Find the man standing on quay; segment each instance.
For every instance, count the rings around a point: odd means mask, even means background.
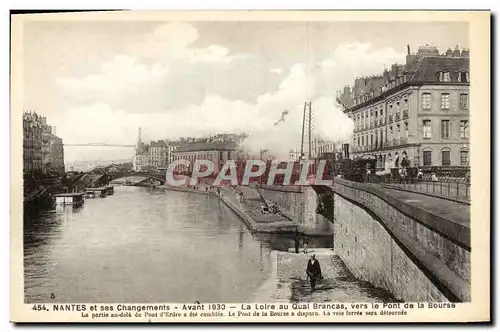
[[[317,281],[322,279],[323,277],[322,276],[320,264],[315,258],[315,257],[314,253],[309,260],[307,266],[306,273],[309,278],[310,281],[311,291],[315,291],[316,283]]]

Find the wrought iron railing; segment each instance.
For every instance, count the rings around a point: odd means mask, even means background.
[[[366,177],[366,181],[372,183],[378,183],[382,185],[389,186],[392,188],[410,191],[418,193],[421,193],[444,198],[470,201],[470,182],[466,179],[455,179],[455,181],[434,181],[425,179],[397,177],[387,175],[383,176],[370,175]]]

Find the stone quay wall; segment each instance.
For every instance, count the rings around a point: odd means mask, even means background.
[[[384,193],[381,189],[373,185],[336,179],[334,185],[334,241],[335,251],[355,276],[390,291],[399,299],[406,301],[439,302],[470,302],[470,228],[432,214]]]
[[[306,235],[329,236],[333,235],[333,223],[321,215],[316,213],[318,203],[318,196],[311,186],[295,187],[269,186],[264,185],[260,190],[263,196],[266,200],[270,200],[276,202],[282,212],[297,224],[299,232]]]

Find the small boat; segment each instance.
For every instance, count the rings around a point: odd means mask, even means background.
[[[78,206],[83,204],[84,202],[83,198],[84,194],[82,193],[62,193],[64,194],[59,194],[55,195],[55,199],[56,205],[69,205]]]
[[[95,194],[93,190],[86,190],[85,197],[88,198],[95,198]]]
[[[106,197],[108,191],[106,187],[100,187],[98,188],[87,188],[86,191],[87,193],[91,193],[96,196],[98,195],[101,197]]]

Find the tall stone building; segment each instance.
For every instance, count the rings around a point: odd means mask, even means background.
[[[48,136],[49,142],[49,151],[50,149],[49,157],[45,166],[47,171],[55,172],[61,174],[65,172],[64,155],[64,149],[63,140],[59,137],[52,133]]]
[[[52,132],[52,127],[47,124],[47,119],[35,112],[25,112],[23,115],[23,171],[28,172],[34,170],[42,171],[46,173],[64,173],[64,148],[62,139]]]
[[[40,170],[42,167],[42,125],[41,116],[33,112],[25,112],[23,115],[23,171],[28,172],[32,170]]]
[[[351,146],[351,157],[369,157],[377,159],[377,169],[400,167],[402,159],[407,159],[410,165],[427,166],[468,166],[470,157],[469,104],[469,51],[464,49],[460,52],[458,45],[453,51],[449,49],[442,55],[436,47],[426,45],[419,48],[415,54],[411,53],[409,45],[405,65],[395,64],[378,76],[365,77],[356,79],[352,88],[348,86],[338,93],[337,98],[345,107],[344,111],[353,121],[355,125]]]
[[[152,169],[157,169],[160,167],[165,167],[167,158],[168,150],[167,146],[165,141],[160,140],[158,141],[152,141],[149,146],[149,155],[148,166]]]

